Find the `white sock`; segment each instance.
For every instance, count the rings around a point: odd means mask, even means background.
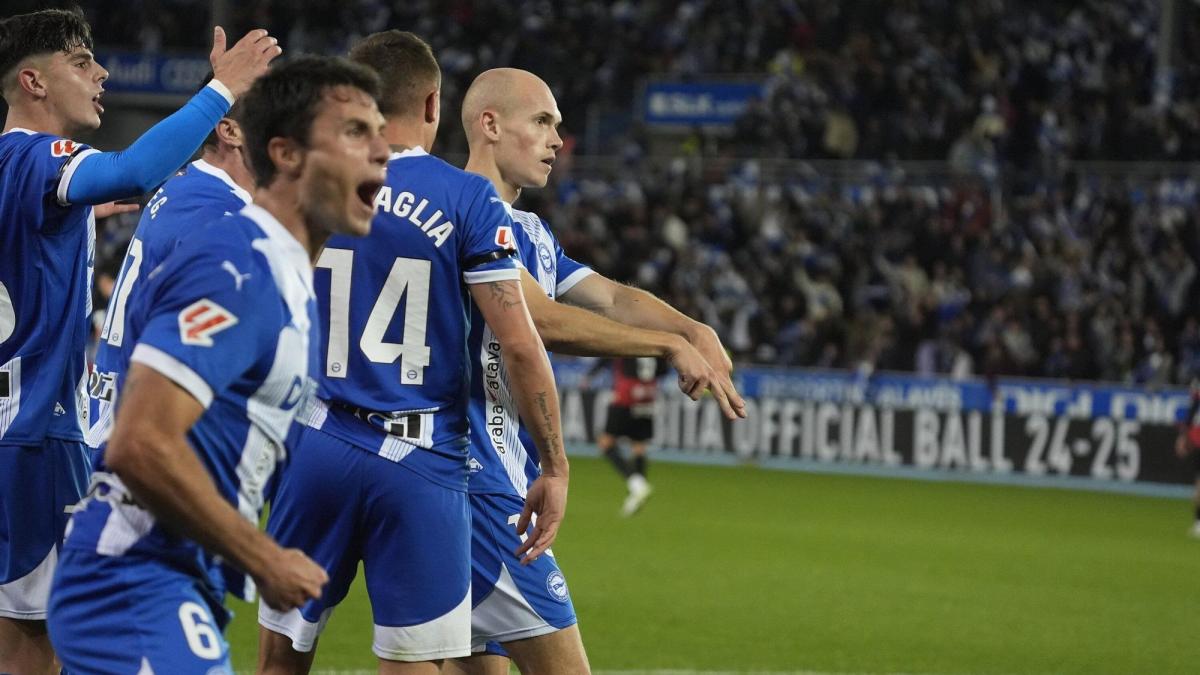
[[[627,480],[627,485],[630,492],[638,491],[644,489],[647,484],[645,477],[636,473],[629,476]]]

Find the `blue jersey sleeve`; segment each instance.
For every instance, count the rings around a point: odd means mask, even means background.
[[[590,267],[586,266],[567,256],[546,222],[542,220],[542,227],[549,234],[554,246],[554,254],[556,258],[556,281],[555,296],[559,297],[570,291],[575,285],[594,272]]]
[[[70,180],[70,173],[80,158],[98,152],[85,145],[72,140],[39,133],[23,151],[22,158],[16,165],[22,167],[23,193],[43,204],[43,213],[46,217],[36,221],[38,229],[44,232],[57,230],[68,210],[60,198],[64,193],[64,187]]]
[[[143,194],[163,182],[190,158],[233,103],[210,83],[180,109],[148,130],[124,151],[105,153],[94,152],[78,154],[69,165],[59,190],[59,202],[65,205],[69,203],[96,204]]]
[[[248,242],[242,251],[216,251],[190,240],[184,242],[160,270],[165,277],[147,288],[148,296],[144,298],[149,314],[130,360],[147,365],[175,382],[191,394],[205,407],[273,349],[282,323],[282,310],[270,271],[257,266]]]
[[[498,197],[493,187],[485,179],[480,179],[480,189],[475,191],[473,197],[466,210],[463,236],[460,240],[460,261],[462,261],[464,281],[469,284],[485,283],[495,281],[520,279],[519,265],[514,259],[515,247],[512,219],[502,200]]]

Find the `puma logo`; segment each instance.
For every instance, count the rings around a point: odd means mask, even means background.
[[[240,292],[243,282],[251,277],[250,273],[242,274],[239,271],[231,261],[226,260],[222,263],[221,268],[230,273],[233,277],[236,285],[236,289]]]

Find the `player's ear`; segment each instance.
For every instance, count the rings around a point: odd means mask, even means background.
[[[45,98],[47,95],[46,87],[40,70],[34,67],[27,67],[19,69],[16,75],[17,84],[21,89],[39,99]]]
[[[239,123],[227,117],[221,119],[215,128],[215,132],[220,143],[236,148],[241,148],[244,144],[244,140]]]
[[[440,116],[440,89],[435,89],[426,96],[424,108],[424,119],[425,123],[430,124],[437,122]]]
[[[298,175],[304,163],[304,152],[299,143],[289,138],[276,136],[269,140],[267,150],[270,158],[279,173],[291,176]]]
[[[497,115],[493,110],[485,110],[481,113],[478,121],[484,137],[491,141],[497,141],[500,135]]]

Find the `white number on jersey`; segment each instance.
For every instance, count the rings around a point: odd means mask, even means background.
[[[371,362],[389,364],[400,360],[401,384],[421,385],[424,371],[430,362],[431,350],[426,344],[426,334],[431,263],[427,260],[398,257],[394,262],[388,277],[371,311],[359,342],[360,350]],[[345,378],[349,351],[349,311],[354,251],[346,249],[325,248],[315,267],[331,270],[330,284],[328,344],[326,373],[328,377]],[[400,302],[407,295],[402,343],[385,342],[384,336],[393,319]]]
[[[0,283],[0,343],[4,342],[12,335],[15,330],[16,322],[16,316],[14,306],[7,288],[1,281]]]
[[[133,286],[140,274],[140,268],[143,257],[142,242],[135,237],[131,239],[126,256],[126,264],[118,278],[100,338],[117,347],[121,346],[125,330],[125,322],[126,304]]]
[[[221,641],[212,625],[208,613],[198,603],[188,601],[181,604],[178,611],[179,619],[189,647],[193,653],[201,659],[214,660],[221,658]]]

